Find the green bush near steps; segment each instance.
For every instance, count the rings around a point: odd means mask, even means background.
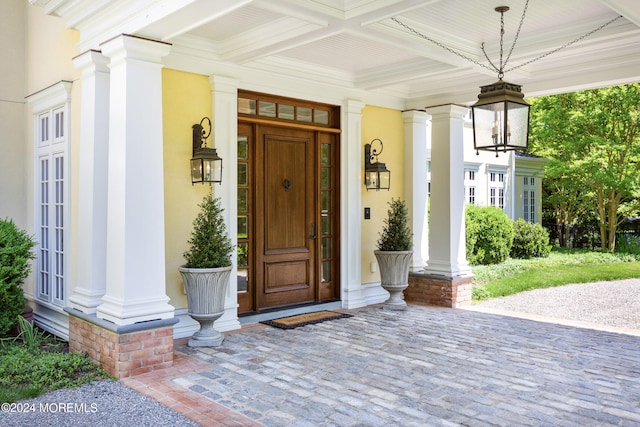
[[[529,259],[539,257],[545,257],[549,255],[551,251],[551,246],[549,243],[549,233],[539,224],[534,224],[527,222],[520,218],[513,223],[514,229],[514,238],[510,254],[512,258],[525,259]]]
[[[35,243],[32,237],[25,231],[18,228],[11,219],[0,220],[0,337],[7,336],[17,325],[17,318],[24,310],[26,302],[23,293],[22,283],[31,271],[31,261],[34,257],[32,250]]]
[[[509,256],[513,242],[514,236],[514,230],[513,223],[503,211],[496,207],[482,207],[474,205],[468,205],[466,209],[466,254],[468,262],[472,265],[483,264],[497,264],[506,260]]]

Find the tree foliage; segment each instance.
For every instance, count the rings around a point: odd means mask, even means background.
[[[202,202],[199,206],[200,210],[193,223],[193,230],[190,238],[188,242],[188,250],[183,254],[186,261],[185,267],[192,268],[217,268],[231,266],[231,257],[234,246],[228,236],[222,213],[223,209],[220,203],[220,198],[215,198],[210,194],[205,196]]]
[[[466,257],[470,264],[475,265],[481,264],[485,265],[490,264],[498,264],[506,260],[509,256],[514,238],[514,232],[513,221],[509,219],[502,209],[493,206],[483,207],[472,205],[467,205],[465,213],[465,221]]]
[[[545,180],[551,191],[549,202],[553,206],[557,226],[562,229],[561,243],[566,239],[568,231],[581,217],[595,212],[599,222],[601,249],[615,250],[615,235],[617,227],[627,216],[637,215],[640,207],[640,83],[536,98],[532,103],[530,134],[531,152],[549,159],[545,175]]]
[[[412,233],[409,226],[408,209],[405,202],[400,199],[393,199],[389,204],[389,208],[387,212],[387,216],[384,221],[384,226],[377,242],[377,249],[381,251],[407,251],[412,250]]]
[[[0,337],[5,336],[17,325],[18,317],[24,310],[26,302],[23,293],[22,284],[31,271],[31,261],[33,257],[32,248],[35,243],[32,237],[24,230],[19,229],[10,219],[0,220]]]

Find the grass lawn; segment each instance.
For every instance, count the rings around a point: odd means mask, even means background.
[[[527,290],[557,286],[574,283],[584,283],[600,281],[617,280],[640,277],[640,262],[632,255],[572,250],[554,250],[549,257],[529,260],[520,260],[510,259],[499,265],[473,267],[474,279],[473,300],[477,301],[488,298],[510,295]]]
[[[21,325],[21,334],[17,337],[7,338],[0,340],[0,403],[10,403],[23,399],[34,397],[46,392],[62,388],[73,388],[85,383],[110,377],[93,363],[86,355],[69,353],[66,343],[22,320]]]

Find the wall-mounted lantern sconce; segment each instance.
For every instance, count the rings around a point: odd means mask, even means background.
[[[367,190],[377,190],[384,189],[389,190],[390,186],[390,171],[387,169],[385,163],[378,162],[378,157],[383,150],[383,142],[379,139],[373,139],[370,144],[365,144],[364,155],[364,180]],[[379,145],[373,146],[376,141]]]
[[[206,147],[206,139],[210,136],[212,129],[211,121],[208,117],[204,117],[199,124],[192,125],[192,138],[193,150],[191,162],[191,172],[192,184],[197,183],[221,183],[222,173],[222,158],[219,157],[215,148],[210,148]],[[208,133],[204,128],[203,124],[206,120],[208,124]]]

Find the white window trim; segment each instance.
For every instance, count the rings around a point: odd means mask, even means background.
[[[464,169],[464,189],[465,205],[471,204],[469,191],[472,186],[474,189],[474,204],[478,204],[479,198],[478,188],[479,182],[479,165],[469,165],[465,164]],[[474,180],[467,179],[468,172],[474,172]]]
[[[71,223],[69,214],[71,205],[69,168],[70,162],[70,104],[72,83],[68,81],[62,81],[27,97],[27,102],[31,105],[34,123],[34,154],[33,158],[34,184],[34,229],[38,231],[36,235],[37,245],[34,249],[37,254],[33,270],[35,274],[34,283],[35,288],[33,293],[39,302],[52,304],[53,307],[64,307],[70,291],[69,278],[70,233]],[[40,244],[39,240],[40,216],[40,160],[46,156],[49,160],[48,186],[49,198],[49,210],[55,209],[55,189],[55,160],[63,156],[62,173],[62,189],[63,195],[62,220],[63,263],[61,273],[64,279],[62,294],[62,298],[56,298],[54,274],[55,257],[50,252],[54,250],[52,238],[49,241],[49,272],[50,276],[48,295],[42,295],[40,284]],[[48,116],[48,142],[45,146],[41,145],[41,118]],[[64,134],[56,138],[56,113],[61,113]],[[48,224],[50,228],[55,226],[54,220],[56,216],[50,216]],[[49,231],[50,237],[55,235]]]
[[[487,169],[487,206],[494,206],[500,208],[498,199],[499,197],[496,193],[496,203],[495,205],[491,203],[491,189],[493,188],[498,189],[503,188],[503,205],[501,209],[506,212],[508,207],[507,184],[509,179],[508,170],[506,167],[504,168],[491,167]],[[492,173],[504,175],[504,179],[501,184],[502,186],[492,184],[491,177]],[[496,181],[497,184],[501,181]]]
[[[538,177],[528,175],[523,177],[523,185],[522,189],[523,193],[523,218],[524,220],[533,224],[537,223],[537,212],[536,201],[538,197],[537,185],[537,181]],[[533,194],[533,203],[531,203],[531,194]],[[529,212],[526,211],[527,204],[529,208]],[[533,183],[530,181],[533,180]]]

